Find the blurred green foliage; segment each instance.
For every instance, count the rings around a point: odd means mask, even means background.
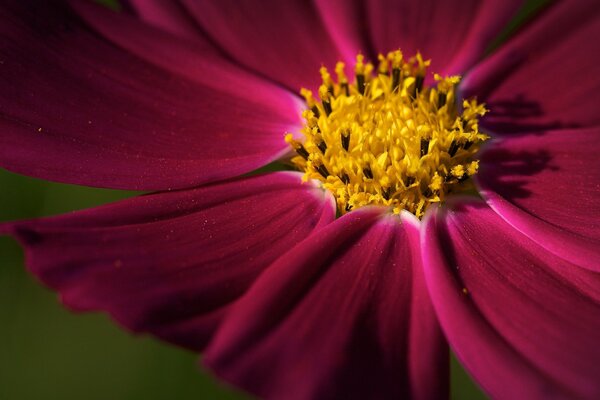
[[[96,2],[115,10],[119,10],[122,8],[121,7],[118,0],[95,0]]]

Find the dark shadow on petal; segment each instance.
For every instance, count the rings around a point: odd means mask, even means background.
[[[498,118],[525,118],[539,116],[543,114],[540,105],[535,102],[527,100],[523,94],[517,94],[512,100],[499,100],[492,103],[494,106],[494,112],[491,116]]]
[[[543,108],[541,104],[528,98],[522,93],[516,93],[513,97],[500,99],[494,101],[486,102],[486,106],[490,111],[486,116],[482,118],[481,125],[487,130],[499,135],[520,132],[531,132],[537,135],[542,135],[548,130],[576,128],[582,125],[566,120],[548,120],[548,114]]]
[[[518,177],[529,177],[547,169],[558,170],[557,166],[551,164],[552,157],[546,150],[532,151],[525,150],[519,151],[509,151],[503,148],[498,148],[490,147],[483,154],[481,158],[482,162],[480,174],[485,174],[485,178],[487,182],[487,186],[494,188],[502,188],[501,191],[508,202],[515,199],[529,197],[531,193],[526,186],[529,181]]]

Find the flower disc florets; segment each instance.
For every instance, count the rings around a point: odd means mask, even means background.
[[[443,201],[448,193],[464,189],[478,169],[478,161],[473,159],[481,143],[489,137],[479,132],[478,118],[486,112],[485,108],[475,100],[457,102],[455,89],[461,78],[457,76],[445,77],[434,75],[436,87],[425,86],[426,71],[429,63],[418,54],[406,61],[399,50],[380,57],[377,72],[371,63],[365,64],[362,54],[357,56],[354,82],[350,84],[341,61],[336,66],[337,81],[334,81],[325,67],[321,68],[322,84],[319,89],[320,102],[315,99],[311,91],[302,89],[308,108],[303,114],[305,124],[302,130],[303,138],[299,140],[289,133],[285,138],[298,155],[291,160],[300,170],[305,171],[305,179],[316,179],[335,196],[339,211],[344,213],[366,205],[383,205],[391,207],[397,213],[404,209],[421,218],[429,204]]]

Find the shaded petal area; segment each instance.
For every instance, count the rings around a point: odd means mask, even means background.
[[[494,0],[488,1],[470,0],[466,1],[406,0],[373,0],[367,2],[366,7],[371,36],[376,51],[384,53],[400,48],[406,56],[412,56],[419,50],[425,58],[432,58],[432,70],[442,74],[464,73],[482,57],[486,49],[514,15],[523,1],[519,0]]]
[[[600,137],[600,128],[552,131],[539,135],[520,135],[495,142],[483,156],[478,180],[480,191],[490,206],[509,223],[552,253],[583,267],[600,271],[600,202],[598,182],[600,182],[600,143],[589,139]]]
[[[366,55],[373,61],[377,61],[376,54],[372,48],[369,38],[369,34],[368,23],[365,17],[367,4],[362,0],[316,0],[315,3],[326,28],[342,54],[344,60],[354,60],[356,56],[359,52]]]
[[[497,134],[549,129],[595,126],[600,123],[598,108],[600,101],[600,76],[594,72],[600,62],[600,53],[595,38],[600,35],[600,15],[597,2],[593,0],[573,0],[556,2],[534,21],[501,47],[498,52],[475,68],[464,82],[465,96],[476,96],[485,103],[491,111],[482,121],[483,125]]]
[[[482,202],[456,205],[452,211],[434,213],[426,220],[422,238],[425,275],[435,309],[452,348],[465,366],[492,398],[569,398],[596,399],[600,394],[600,384],[597,378],[597,366],[600,359],[600,349],[597,344],[600,327],[600,276],[596,273],[580,268],[552,255],[502,220],[497,214]]]
[[[0,166],[21,173],[57,181],[103,187],[146,190],[180,188],[231,177],[253,170],[275,159],[289,148],[282,138],[286,131],[295,129],[299,122],[297,97],[214,57],[204,59],[177,39],[160,30],[147,28],[137,31],[143,24],[133,24],[128,28],[115,16],[113,31],[129,37],[118,47],[101,37],[86,25],[62,2],[5,1],[0,8],[0,99]],[[143,59],[124,49],[145,45],[153,41],[153,47],[136,51]],[[103,21],[109,11],[99,8],[96,22]],[[164,54],[163,65],[157,60]],[[167,64],[179,64],[167,69]]]
[[[364,208],[347,214],[314,234],[277,261],[265,271],[242,299],[236,304],[207,348],[204,360],[218,375],[240,387],[267,399],[320,399],[441,398],[448,394],[448,353],[425,288],[419,259],[418,222],[405,213],[402,218],[385,214],[388,210],[376,208]]]
[[[97,208],[50,218],[0,225],[0,231],[15,236],[25,247],[27,268],[43,282],[60,293],[62,301],[69,307],[78,311],[102,310],[111,314],[119,323],[136,332],[149,332],[166,340],[194,350],[201,350],[227,309],[247,288],[260,272],[274,260],[316,229],[332,221],[335,215],[333,201],[329,195],[309,184],[301,184],[301,174],[282,172],[237,180],[196,189],[152,194],[138,197]]]
[[[150,24],[185,38],[197,40],[206,40],[205,37],[180,3],[176,0],[167,1],[163,0],[125,0],[128,5],[137,15],[140,19]]]
[[[260,87],[253,87],[257,84],[262,84],[276,93],[282,93],[281,89],[267,83],[253,74],[244,71],[221,56],[217,50],[209,43],[201,38],[196,38],[192,40],[182,40],[159,30],[126,14],[113,12],[105,7],[86,1],[71,0],[70,3],[74,10],[83,21],[103,37],[129,53],[165,71],[190,80],[201,85],[210,87],[236,97],[251,99],[254,90],[260,96]],[[249,92],[240,94],[240,90]],[[277,99],[272,98],[267,100],[273,101]]]
[[[255,71],[280,83],[297,94],[302,86],[313,89],[320,84],[318,69],[324,64],[330,68],[342,57],[324,26],[316,8],[311,1],[298,0],[286,1],[269,0],[261,1],[260,6],[253,0],[224,0],[220,1],[202,0],[182,0],[197,21],[207,33],[230,57]]]

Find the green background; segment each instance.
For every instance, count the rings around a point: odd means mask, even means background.
[[[0,399],[12,400],[45,399],[110,399],[114,400],[129,399],[243,399],[247,397],[217,381],[199,367],[198,356],[159,342],[147,337],[135,337],[117,327],[103,314],[71,314],[60,305],[54,293],[46,289],[24,271],[22,251],[15,241],[7,237],[0,237]],[[134,193],[94,189],[46,182],[10,173],[0,169],[0,221],[52,215],[102,204],[130,196]],[[452,365],[451,395],[453,399],[485,399],[485,397],[454,359]],[[543,0],[528,1],[520,15],[491,47],[495,47],[532,13],[543,4]],[[101,1],[114,6],[114,0]]]

